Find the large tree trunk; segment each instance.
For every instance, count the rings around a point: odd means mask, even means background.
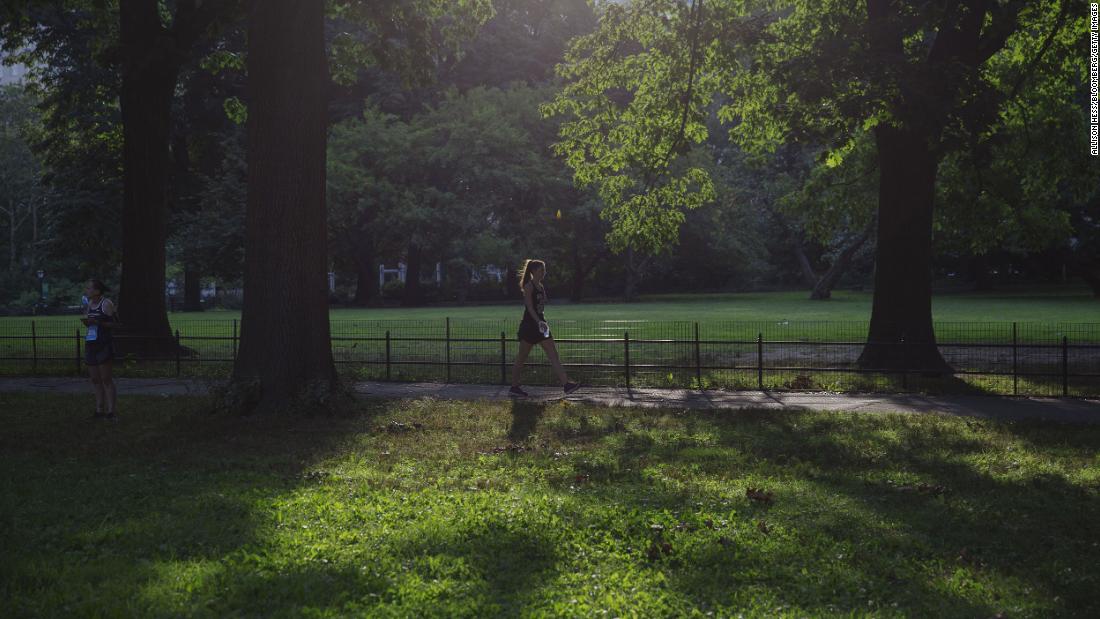
[[[242,407],[266,412],[283,408],[299,395],[316,402],[337,385],[331,346],[327,298],[327,269],[325,192],[326,90],[328,74],[324,45],[323,3],[294,0],[271,0],[252,4],[248,17],[248,190],[246,224],[246,251],[240,347],[234,370],[234,383],[247,387]]]
[[[183,310],[189,312],[195,312],[204,310],[201,303],[201,280],[200,275],[197,269],[190,267],[185,267],[184,276],[184,302]]]
[[[406,261],[406,277],[404,287],[402,302],[402,306],[416,306],[421,304],[421,289],[420,280],[422,256],[422,249],[417,245],[411,243],[408,247]]]
[[[122,267],[118,306],[125,319],[126,336],[140,336],[157,339],[134,340],[127,338],[118,342],[120,347],[139,345],[143,349],[164,350],[174,346],[168,321],[165,294],[165,250],[169,156],[168,148],[171,104],[180,65],[171,46],[165,43],[166,33],[161,24],[157,3],[146,0],[121,0],[119,7],[121,44],[124,57],[120,96],[123,142]]]
[[[919,132],[881,124],[875,127],[880,174],[876,262],[872,311],[868,340],[859,359],[860,366],[867,368],[898,369],[949,370],[936,345],[931,308],[931,234],[936,162],[924,135]]]
[[[353,303],[358,306],[365,306],[379,294],[378,269],[374,254],[374,244],[369,234],[366,234],[356,246],[355,258],[356,260],[357,282],[355,295]]]

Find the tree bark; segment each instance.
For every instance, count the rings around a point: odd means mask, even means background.
[[[120,104],[123,133],[123,167],[122,264],[118,303],[120,311],[125,312],[127,336],[145,336],[157,339],[142,340],[142,348],[162,349],[173,346],[165,299],[165,250],[169,161],[168,148],[171,104],[180,66],[174,47],[167,42],[168,35],[161,23],[156,3],[145,0],[121,0],[119,6],[121,44],[124,58],[120,94]],[[119,345],[134,344],[139,340],[127,339]]]
[[[831,292],[842,276],[848,269],[856,252],[864,245],[870,236],[872,229],[873,222],[864,231],[844,248],[830,267],[814,284],[810,296],[810,300],[827,300],[831,298]]]
[[[402,302],[402,306],[410,307],[421,305],[421,292],[420,277],[422,257],[422,249],[414,243],[410,243],[408,247],[406,261],[406,276],[403,293]]]
[[[859,359],[859,365],[866,368],[950,371],[936,345],[931,309],[931,243],[933,200],[937,163],[925,135],[918,131],[897,128],[882,123],[875,127],[880,175],[876,262],[871,320],[867,342]]]
[[[185,267],[184,276],[184,301],[183,310],[189,312],[196,312],[204,310],[201,303],[201,279],[198,270],[192,267]]]
[[[819,276],[811,264],[806,252],[801,238],[799,238],[792,233],[792,239],[794,247],[794,251],[799,265],[800,271],[804,284],[812,289],[816,287],[819,280]]]
[[[234,370],[234,384],[243,388],[241,408],[266,413],[284,408],[299,396],[316,403],[338,385],[331,347],[327,297],[327,244],[325,199],[326,89],[329,80],[324,44],[323,3],[292,0],[270,0],[251,4],[248,16],[248,190],[246,220],[246,251],[240,347]]]

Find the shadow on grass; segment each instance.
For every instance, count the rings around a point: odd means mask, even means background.
[[[74,396],[8,393],[3,418],[5,432],[0,437],[0,463],[8,473],[0,486],[0,544],[5,550],[5,560],[0,563],[0,582],[8,582],[8,592],[50,591],[38,599],[11,599],[17,613],[59,615],[86,609],[94,614],[133,613],[126,605],[135,591],[152,578],[157,563],[216,561],[234,552],[263,543],[258,531],[268,525],[269,514],[258,508],[312,480],[310,468],[316,460],[341,448],[349,432],[369,425],[373,410],[368,404],[356,418],[245,418],[211,415],[206,401],[200,398],[127,397],[121,402],[119,423],[87,420],[88,410],[73,406]],[[101,589],[94,594],[81,588],[86,581]]]
[[[1089,546],[1100,540],[1100,530],[1091,514],[1100,513],[1100,494],[1069,483],[1062,475],[1041,470],[1013,475],[1021,466],[1010,459],[1001,466],[1002,476],[979,470],[974,463],[988,458],[1000,448],[967,436],[959,436],[935,420],[892,425],[887,433],[883,419],[820,418],[810,423],[799,415],[747,414],[740,421],[719,420],[720,445],[748,452],[765,474],[782,477],[785,469],[797,467],[807,472],[806,481],[822,495],[835,497],[859,509],[830,511],[831,516],[797,520],[835,542],[858,548],[872,538],[883,541],[881,554],[860,556],[864,573],[884,588],[914,600],[941,600],[938,611],[965,616],[997,612],[999,608],[976,606],[945,591],[944,583],[930,589],[927,574],[900,574],[888,550],[933,554],[941,566],[939,576],[946,582],[957,569],[997,582],[1015,582],[1047,594],[1047,600],[1061,600],[1054,612],[1093,617],[1098,605],[1090,586],[1074,585],[1074,575],[1090,571]],[[777,501],[795,501],[792,511],[814,512],[816,499],[780,496]],[[1089,453],[1090,439],[1060,445],[1080,456]],[[716,461],[691,463],[714,476],[727,473]],[[700,574],[686,583],[713,582],[714,574]],[[1093,446],[1100,434],[1088,429]]]
[[[587,483],[574,501],[640,516],[639,527],[664,522],[656,541],[671,543],[672,552],[647,559],[666,573],[670,585],[700,606],[774,600],[773,612],[793,599],[801,610],[825,613],[862,613],[894,602],[926,616],[991,616],[1006,609],[998,599],[1032,595],[1032,613],[1095,616],[1097,601],[1086,579],[1100,531],[1090,514],[1100,513],[1100,493],[1073,484],[1041,464],[1013,479],[1011,460],[999,476],[996,464],[980,465],[1003,448],[995,434],[1015,425],[978,420],[960,422],[988,433],[978,436],[958,431],[960,421],[931,418],[824,416],[796,412],[640,411],[633,414],[636,428],[624,431],[613,412],[603,414],[604,422],[546,428],[559,441],[584,436],[613,448],[611,459],[584,456],[556,483],[563,489],[583,478]],[[1041,445],[1062,447],[1064,457],[1088,457],[1100,431],[1090,428],[1067,443],[1064,429],[1039,433]],[[741,528],[718,529],[691,516],[698,511],[718,513],[731,508]],[[756,485],[778,491],[774,506],[747,500],[744,488]],[[1005,430],[1006,441],[1028,430]],[[771,523],[767,533],[755,529],[760,521]],[[734,494],[716,490],[733,482]]]
[[[535,433],[539,422],[546,410],[546,404],[541,402],[530,402],[519,400],[512,400],[511,407],[512,420],[506,437],[513,443],[523,442]]]

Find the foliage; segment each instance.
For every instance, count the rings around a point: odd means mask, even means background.
[[[704,169],[680,158],[690,144],[702,143],[707,137],[704,111],[718,87],[719,72],[715,71],[716,51],[700,1],[689,5],[673,0],[659,0],[606,6],[596,31],[575,39],[558,73],[568,81],[553,102],[544,107],[545,113],[565,116],[556,150],[575,171],[575,179],[581,186],[596,185],[606,206],[601,216],[612,222],[608,242],[616,253],[629,246],[653,255],[675,243],[684,209],[696,208],[715,199],[715,189]]]
[[[330,43],[330,72],[337,84],[348,84],[356,80],[360,71],[368,67],[375,67],[400,77],[406,85],[429,83],[435,77],[437,66],[455,61],[461,55],[462,46],[493,13],[491,0],[386,0],[381,2],[360,0],[334,0],[327,5],[331,23],[337,30]]]

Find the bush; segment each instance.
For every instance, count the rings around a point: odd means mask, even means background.
[[[400,299],[404,292],[404,282],[396,278],[385,282],[381,292],[383,298],[392,299]]]

